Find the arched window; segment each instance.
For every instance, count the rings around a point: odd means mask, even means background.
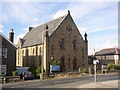
[[[75,49],[76,49],[76,40],[73,40],[72,44],[72,48]]]
[[[52,58],[54,58],[55,50],[55,46],[53,44],[51,47],[51,54]]]
[[[75,58],[73,60],[73,70],[76,70],[77,68],[77,60],[75,55]]]
[[[69,69],[70,67],[71,61],[69,56],[68,63]]]
[[[59,41],[60,45],[60,48],[64,49],[64,46],[65,42],[64,37],[61,37]]]
[[[65,71],[65,57],[63,55],[60,60],[60,69],[61,71]]]

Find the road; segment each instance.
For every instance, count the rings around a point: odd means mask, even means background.
[[[94,81],[94,77],[93,75],[91,76],[76,77],[66,78],[59,79],[43,80],[32,80],[20,82],[14,83],[10,83],[2,85],[2,88],[77,88],[81,85],[89,83],[93,83]],[[101,75],[97,75],[97,82],[109,81],[114,80],[118,80],[118,74],[116,73],[112,73],[114,74],[107,74]]]

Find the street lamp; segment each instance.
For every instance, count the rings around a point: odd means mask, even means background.
[[[96,88],[96,64],[99,63],[99,60],[93,60],[94,68],[94,82]]]

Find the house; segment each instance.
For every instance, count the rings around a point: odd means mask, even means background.
[[[118,48],[105,48],[107,49],[103,49],[95,53],[95,57],[99,60],[101,65],[112,63],[117,65],[120,64],[120,49]]]
[[[0,75],[12,75],[12,70],[13,72],[16,68],[16,51],[17,47],[13,44],[14,37],[14,33],[12,28],[9,34],[9,39],[6,37],[1,33],[0,34],[0,72],[1,70]]]
[[[88,47],[87,34],[84,35],[85,39],[84,40],[78,29],[70,14],[70,11],[68,11],[68,14],[46,23],[38,26],[36,27],[29,27],[29,31],[22,39],[20,38],[17,45],[18,46],[16,60],[16,65],[19,67],[37,67],[43,65],[44,71],[49,71],[50,65],[53,60],[60,62],[60,70],[63,71],[74,71],[79,70],[79,67],[87,67],[88,63]]]

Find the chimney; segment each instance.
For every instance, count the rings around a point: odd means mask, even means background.
[[[29,27],[29,31],[31,31],[33,28],[34,27]]]
[[[9,38],[9,39],[13,44],[14,38],[14,34],[13,29],[10,29]]]

